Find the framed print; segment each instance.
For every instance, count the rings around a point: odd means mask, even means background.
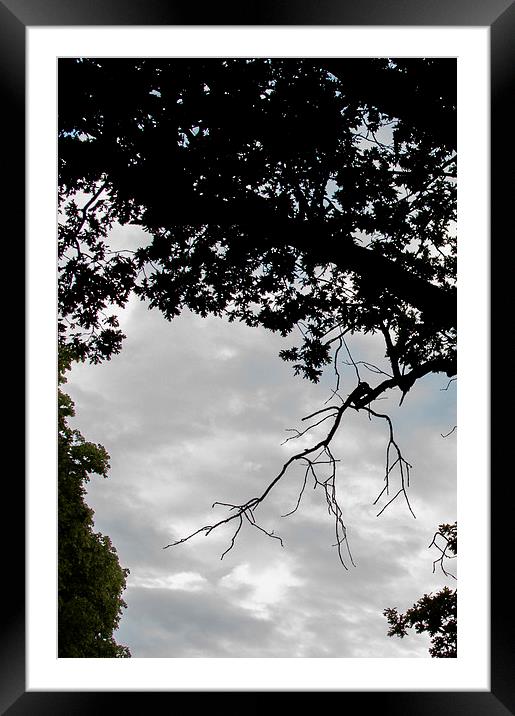
[[[26,148],[26,177],[16,159],[9,189],[9,210],[26,215],[27,415],[26,484],[12,484],[9,504],[26,505],[25,555],[20,539],[7,555],[14,601],[3,644],[2,709],[7,713],[74,713],[112,705],[123,695],[133,702],[192,693],[204,703],[227,692],[251,693],[259,704],[267,693],[336,693],[345,705],[368,705],[388,712],[514,714],[513,653],[505,607],[509,490],[490,467],[490,455],[502,453],[505,426],[490,432],[489,359],[489,271],[491,237],[509,202],[504,170],[511,140],[501,128],[513,79],[513,4],[503,1],[484,9],[468,3],[410,4],[408,10],[371,3],[359,6],[333,3],[200,10],[163,2],[82,4],[11,1],[1,3],[3,70],[9,136]],[[89,564],[99,549],[117,586],[116,602],[103,601],[95,620],[112,613],[115,632],[82,651],[77,627],[67,643],[57,633],[57,512],[55,426],[59,419],[60,441],[80,477]],[[68,374],[56,357],[56,224],[62,226],[59,334],[78,361]],[[449,611],[437,636],[406,610],[425,592],[420,611],[436,595]],[[367,96],[394,74],[417,99],[407,103],[397,83],[382,86],[379,113]],[[336,444],[337,429],[352,413],[366,418]],[[456,556],[456,520],[460,522],[459,592],[449,559]],[[457,234],[457,318],[459,385],[456,380],[455,253]],[[65,421],[56,406],[56,370],[64,392]],[[91,603],[83,598],[72,619],[86,621]],[[400,391],[395,405],[379,402],[392,389]],[[458,596],[458,650],[452,633]],[[269,441],[289,429],[274,453]],[[89,470],[108,476],[108,481],[89,480]],[[57,171],[62,202],[56,219]],[[434,540],[420,546],[432,523]],[[376,483],[378,495],[362,506]],[[335,308],[335,291],[347,298]],[[89,298],[80,303],[81,280]],[[367,433],[366,451],[355,447]],[[353,235],[336,249],[338,236]],[[95,535],[88,507],[95,508]],[[109,313],[116,303],[125,317]],[[108,588],[100,576],[96,593]]]

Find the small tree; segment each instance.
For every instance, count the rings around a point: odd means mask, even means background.
[[[396,608],[388,608],[383,611],[390,626],[388,636],[398,636],[402,638],[407,635],[408,629],[414,627],[417,633],[427,632],[431,638],[431,647],[428,651],[432,657],[443,658],[455,658],[457,654],[457,590],[451,590],[446,586],[435,594],[425,594],[404,614],[399,614]],[[436,546],[442,554],[433,564],[433,572],[438,562],[445,575],[453,577],[444,567],[444,559],[457,556],[457,522],[452,525],[444,524],[439,526],[439,530],[435,535],[430,546]],[[446,541],[443,548],[436,541],[439,535]]]
[[[93,532],[93,510],[84,502],[85,486],[93,472],[106,478],[109,467],[109,456],[103,446],[86,441],[79,431],[68,427],[67,419],[75,415],[73,400],[59,389],[58,394],[58,657],[131,657],[129,649],[116,643],[112,632],[117,628],[122,611],[126,604],[121,597],[129,570],[121,568],[116,551],[108,536]],[[59,358],[59,384],[66,382],[65,373],[71,362],[69,354],[62,352]]]

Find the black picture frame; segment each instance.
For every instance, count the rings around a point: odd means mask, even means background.
[[[512,0],[492,0],[482,3],[475,0],[407,0],[362,0],[358,2],[331,0],[271,0],[243,3],[184,3],[162,0],[0,0],[0,67],[4,136],[13,153],[4,194],[5,205],[17,220],[16,238],[9,239],[12,247],[16,246],[16,263],[23,245],[21,218],[25,213],[25,39],[28,26],[127,25],[235,25],[476,26],[490,27],[491,51],[491,232],[491,259],[497,271],[507,264],[505,251],[509,251],[510,235],[503,243],[501,229],[512,203],[513,163],[513,132],[508,129],[514,77],[515,6]],[[372,692],[302,693],[308,709],[312,698],[334,694],[339,708],[418,716],[438,714],[501,716],[515,713],[515,656],[514,612],[509,595],[509,579],[511,575],[511,481],[506,470],[510,421],[501,419],[492,399],[491,459],[491,581],[491,691]],[[9,588],[0,643],[0,711],[11,716],[30,714],[70,715],[95,711],[102,713],[123,707],[120,698],[138,712],[158,712],[157,699],[165,699],[172,709],[179,707],[182,692],[78,692],[26,691],[25,670],[25,605],[24,480],[14,465],[5,483],[8,494],[5,503],[17,519],[14,539],[4,532],[4,570]],[[498,335],[506,300],[506,282],[498,272],[491,288],[491,336]],[[292,694],[280,692],[264,701],[267,691],[244,696],[243,709],[263,713],[264,708],[290,706]],[[227,703],[225,693],[196,692],[182,708],[212,708]],[[507,397],[505,384],[495,392],[495,371],[491,377],[492,398]],[[14,314],[6,330],[20,322],[17,310]],[[495,341],[492,342],[491,365],[495,365]],[[494,261],[502,248],[502,262]]]

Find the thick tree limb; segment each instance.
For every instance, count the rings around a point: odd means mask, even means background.
[[[328,223],[302,222],[292,222],[265,226],[261,224],[251,230],[251,241],[248,245],[254,247],[289,246],[308,252],[313,261],[322,264],[331,263],[343,271],[351,271],[356,273],[369,285],[377,290],[386,289],[401,301],[405,301],[422,312],[426,323],[435,324],[445,330],[456,326],[457,318],[457,289],[436,286],[412,273],[398,262],[394,262],[380,253],[357,244],[345,233]]]

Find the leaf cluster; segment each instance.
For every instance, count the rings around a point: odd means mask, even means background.
[[[457,590],[452,590],[444,586],[440,592],[425,594],[409,609],[403,614],[399,614],[395,608],[388,608],[384,612],[390,626],[388,636],[398,636],[402,638],[407,635],[408,629],[414,628],[417,633],[427,632],[431,638],[431,645],[429,652],[432,657],[443,658],[453,658],[457,656]]]
[[[431,638],[430,656],[438,658],[453,658],[457,656],[457,591],[444,586],[441,590],[435,593],[424,594],[415,604],[404,613],[399,613],[396,608],[386,608],[383,613],[389,624],[388,636],[397,636],[401,638],[407,635],[409,629],[414,628],[417,633],[426,632]],[[441,524],[430,546],[436,545],[442,554],[440,561],[444,575],[448,574],[443,567],[442,561],[444,557],[452,558],[457,556],[457,523],[449,524]],[[445,545],[443,549],[436,543],[436,536],[444,537]],[[452,556],[448,556],[448,551]]]

